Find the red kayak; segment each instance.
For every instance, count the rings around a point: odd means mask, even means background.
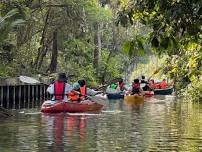
[[[144,96],[147,97],[152,97],[154,95],[154,91],[144,91]]]
[[[45,101],[42,105],[41,108],[41,112],[46,113],[51,113],[68,112],[74,113],[79,112],[83,112],[96,111],[100,111],[102,109],[103,105],[99,104],[98,103],[89,101],[81,103],[74,102],[70,102],[58,101],[57,102],[48,100],[49,101]]]

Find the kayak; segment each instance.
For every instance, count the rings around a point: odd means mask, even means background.
[[[144,96],[147,97],[152,97],[154,95],[154,91],[144,91]]]
[[[124,97],[124,101],[125,103],[136,104],[140,104],[144,102],[144,96],[143,95],[139,95],[135,94],[137,95],[128,95]]]
[[[107,99],[107,95],[106,94],[102,95],[104,94],[98,94],[94,96],[97,97],[98,97],[102,99]]]
[[[124,97],[124,95],[119,93],[113,93],[115,94],[107,93],[108,100],[109,99],[123,99]]]
[[[165,89],[154,89],[154,94],[157,95],[171,95],[173,91],[173,88],[167,88]]]
[[[80,103],[76,102],[70,102],[58,101],[54,101],[48,100],[44,102],[41,107],[41,112],[46,113],[51,113],[68,112],[72,113],[81,112],[85,112],[96,111],[100,111],[102,109],[103,105],[99,104],[98,103],[89,101]]]

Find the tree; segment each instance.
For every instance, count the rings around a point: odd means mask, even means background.
[[[193,84],[200,79],[199,75],[201,75],[202,71],[201,61],[202,57],[201,50],[202,38],[201,33],[202,29],[201,22],[202,8],[201,1],[195,0],[156,0],[137,0],[136,2],[132,1],[129,2],[130,5],[122,5],[124,6],[122,10],[119,14],[119,21],[118,23],[124,26],[128,25],[128,23],[135,24],[137,21],[152,28],[152,31],[148,40],[151,45],[158,55],[167,54],[170,56],[166,61],[165,66],[163,71],[169,76],[173,79],[180,84],[179,89],[190,86],[189,84],[195,85]]]

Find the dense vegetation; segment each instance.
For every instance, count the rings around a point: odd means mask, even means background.
[[[107,3],[103,1],[89,0],[48,0],[5,0],[0,3],[1,16],[0,27],[1,34],[0,39],[0,52],[1,56],[0,77],[14,76],[23,74],[32,76],[37,74],[46,75],[49,73],[64,71],[70,76],[71,81],[74,81],[80,78],[86,78],[91,85],[95,85],[98,83],[103,83],[113,78],[120,77],[123,73],[126,65],[128,61],[128,57],[124,56],[121,52],[121,44],[124,39],[130,35],[130,31],[128,29],[121,26],[116,26],[117,11],[119,7],[117,2],[114,1]]]
[[[182,89],[184,88],[183,92],[186,90],[187,95],[191,95],[191,99],[200,99],[202,96],[201,74],[202,70],[202,45],[202,33],[201,35],[202,27],[202,0],[143,0],[132,1],[129,0],[123,4],[122,10],[119,14],[119,23],[125,26],[133,25],[139,22],[150,27],[152,30],[147,41],[152,47],[155,52],[160,56],[163,54],[167,54],[169,56],[164,64],[163,68],[163,72],[172,79],[174,80],[178,89]]]
[[[0,33],[0,55],[1,59],[0,72],[1,77],[24,74],[28,75],[52,73],[61,71],[65,71],[72,76],[71,80],[73,81],[81,77],[86,79],[93,85],[105,82],[115,77],[124,76],[127,78],[134,68],[138,69],[137,63],[151,64],[149,55],[153,53],[161,58],[166,55],[168,57],[163,64],[161,72],[174,81],[178,89],[189,94],[195,100],[202,97],[202,89],[201,78],[202,66],[201,62],[202,58],[202,36],[201,32],[202,28],[202,0],[196,0],[128,0],[48,0],[2,0],[0,4]],[[152,75],[152,72],[147,75]]]

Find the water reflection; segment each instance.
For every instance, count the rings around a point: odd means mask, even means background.
[[[78,131],[79,137],[79,141],[81,142],[85,140],[85,134],[86,120],[86,116],[67,116],[66,119],[67,132],[67,136],[71,142],[73,137],[73,136],[76,132],[77,129]]]
[[[126,110],[131,112],[131,114],[135,113],[139,113],[143,110],[144,104],[145,103],[136,104],[132,103],[128,103],[124,102],[125,104],[125,108]]]
[[[70,143],[74,142],[75,140],[75,138],[79,137],[79,140],[77,139],[79,142],[85,141],[85,137],[86,131],[85,132],[86,124],[86,116],[84,115],[74,115],[72,116],[67,114],[61,113],[59,114],[42,114],[42,120],[43,124],[44,122],[46,123],[46,127],[45,129],[48,134],[45,134],[50,138],[48,139],[52,139],[52,149],[55,151],[64,151],[64,142],[67,141]]]
[[[126,105],[122,100],[118,101],[106,101],[104,111],[100,114],[51,114],[47,115],[38,113],[38,108],[31,111],[18,112],[12,119],[2,120],[0,124],[0,152],[13,151],[19,152],[24,151],[41,151],[45,152],[54,151],[60,152],[67,151],[87,151],[85,152],[94,151],[118,152],[129,151],[202,151],[202,104],[177,101],[178,102],[172,101],[165,96],[165,100],[161,100],[163,104],[158,101],[161,99],[153,97],[141,104],[137,105]]]

